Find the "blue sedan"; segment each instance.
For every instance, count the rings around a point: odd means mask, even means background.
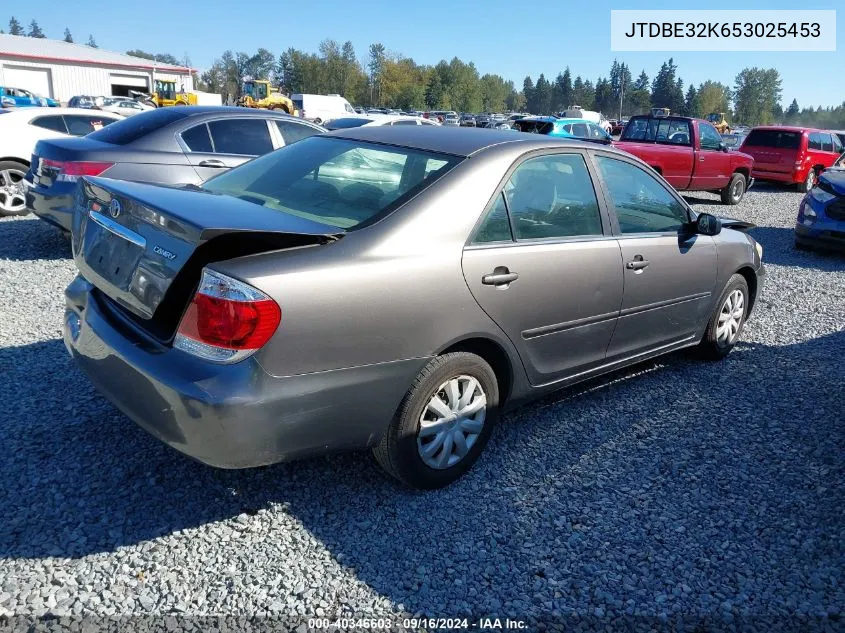
[[[61,104],[55,100],[37,95],[25,89],[0,86],[0,107],[27,107],[31,106],[52,107],[57,107]]]
[[[823,172],[819,177],[817,185],[806,194],[800,205],[795,230],[795,240],[796,248],[805,249],[817,246],[845,251],[845,164],[841,168],[834,167]],[[839,160],[845,163],[845,155]]]
[[[584,119],[570,118],[560,118],[552,116],[536,116],[523,118],[513,122],[513,128],[519,131],[565,138],[573,138],[606,144],[611,144],[612,137],[601,127],[595,123]]]

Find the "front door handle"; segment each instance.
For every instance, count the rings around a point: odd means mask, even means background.
[[[487,274],[482,277],[482,284],[486,285],[501,286],[505,287],[519,277],[518,273],[509,271],[507,267],[500,266],[495,268],[493,272]]]
[[[645,268],[649,265],[649,261],[640,259],[639,260],[631,261],[627,262],[626,268],[630,270],[639,271]]]
[[[221,160],[217,159],[208,159],[206,160],[200,161],[198,165],[201,167],[216,168],[224,168],[227,166]]]

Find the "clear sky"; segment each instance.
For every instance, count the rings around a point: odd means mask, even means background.
[[[725,2],[680,0],[639,2],[572,2],[495,0],[436,2],[407,2],[364,0],[135,0],[111,2],[100,0],[44,0],[40,2],[7,4],[25,28],[34,17],[49,38],[61,38],[67,26],[77,42],[86,42],[90,32],[101,48],[121,52],[136,48],[155,53],[170,53],[181,59],[187,52],[194,67],[205,70],[225,49],[253,53],[262,46],[278,54],[289,46],[315,53],[322,39],[351,40],[360,59],[365,61],[369,44],[380,40],[388,49],[427,65],[455,57],[474,62],[480,73],[496,73],[514,81],[519,89],[528,73],[535,80],[543,72],[551,80],[568,65],[573,75],[593,79],[607,74],[614,57],[628,64],[635,78],[643,68],[652,79],[663,61],[673,55],[686,86],[711,79],[733,86],[735,76],[744,66],[776,67],[782,76],[784,108],[796,97],[800,106],[838,105],[845,101],[845,83],[841,80],[845,61],[845,3],[837,0],[796,2],[784,0]],[[837,52],[683,53],[614,53],[610,51],[610,9],[701,9],[714,7],[728,9],[837,9]],[[5,31],[7,18],[0,16]]]

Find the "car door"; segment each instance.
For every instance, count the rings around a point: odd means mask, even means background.
[[[595,160],[620,246],[624,273],[624,292],[619,320],[608,349],[608,361],[640,354],[682,341],[689,340],[707,319],[717,273],[716,247],[712,237],[690,233],[684,228],[691,219],[687,206],[677,194],[645,168],[620,156],[596,153]]]
[[[507,335],[517,349],[531,383],[537,385],[554,382],[602,364],[617,318],[622,298],[623,280],[619,243],[611,234],[608,216],[600,203],[583,152],[571,150],[530,156],[513,168],[503,188],[496,194],[464,252],[462,265],[465,279],[477,302]]]
[[[698,189],[720,189],[727,185],[732,175],[731,165],[732,161],[731,156],[721,149],[723,141],[721,136],[715,128],[708,122],[697,122],[700,142],[700,147],[693,176],[692,187]]]
[[[272,151],[274,147],[267,119],[256,117],[216,119],[191,126],[179,134],[187,157],[202,182],[224,171],[242,164],[254,157]]]
[[[836,147],[834,143],[835,135],[826,132],[819,133],[821,149],[821,159],[819,163],[825,168],[829,167],[835,162],[838,157],[840,152],[836,152]]]

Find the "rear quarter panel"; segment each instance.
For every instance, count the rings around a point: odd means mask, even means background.
[[[402,208],[372,226],[349,233],[338,241],[327,245],[257,255],[214,264],[215,269],[253,284],[273,297],[281,307],[282,321],[274,337],[258,354],[259,363],[272,375],[282,376],[431,356],[459,340],[479,335],[495,340],[514,358],[518,358],[506,336],[476,304],[463,278],[461,263],[464,243],[515,156],[471,157]]]

